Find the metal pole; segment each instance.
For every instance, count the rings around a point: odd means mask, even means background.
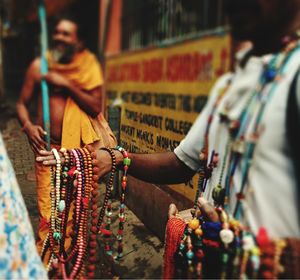
[[[40,23],[41,29],[40,43],[41,47],[41,66],[40,70],[42,75],[44,75],[48,73],[48,65],[46,55],[48,49],[48,45],[47,22],[45,5],[43,0],[39,0],[39,4],[38,9]],[[41,82],[42,101],[43,113],[43,118],[44,130],[45,130],[47,134],[46,135],[47,149],[49,150],[51,149],[50,144],[50,117],[49,94],[49,90],[48,85],[45,79],[42,79]]]

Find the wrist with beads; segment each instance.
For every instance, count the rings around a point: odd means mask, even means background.
[[[122,154],[123,158],[122,162],[116,166],[120,169],[123,169],[127,172],[128,169],[131,164],[131,159],[129,158],[129,154],[123,147],[117,146],[113,149],[117,151],[118,151]]]
[[[104,147],[103,147],[98,150],[100,150],[108,152],[110,156],[112,161],[111,166],[111,172],[113,172],[113,174],[116,170],[116,157],[113,151],[113,149]]]

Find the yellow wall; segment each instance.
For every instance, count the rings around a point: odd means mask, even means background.
[[[121,144],[127,149],[134,152],[149,152],[171,150],[175,148],[187,133],[193,122],[199,113],[199,109],[203,107],[210,89],[218,77],[229,70],[230,64],[230,40],[228,35],[211,36],[196,40],[182,43],[163,48],[157,48],[136,52],[126,53],[106,59],[106,84],[107,96],[110,104],[117,99],[122,100],[121,133]],[[196,177],[193,182],[189,182],[188,187],[184,185],[169,186],[176,191],[193,201],[195,195]]]

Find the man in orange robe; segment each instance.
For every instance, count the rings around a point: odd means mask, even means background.
[[[92,143],[102,146],[107,145],[115,140],[113,135],[108,127],[106,127],[107,134],[103,135],[99,129],[99,120],[107,124],[101,112],[102,104],[102,93],[103,77],[101,68],[95,56],[85,48],[81,37],[80,27],[73,19],[67,18],[62,18],[57,23],[53,38],[54,46],[48,54],[49,72],[45,77],[42,77],[40,73],[40,58],[35,59],[28,68],[23,87],[17,105],[17,110],[20,121],[27,136],[32,148],[35,153],[42,149],[45,149],[46,145],[44,138],[45,132],[42,127],[42,102],[40,92],[36,92],[35,89],[40,83],[41,79],[45,78],[49,85],[50,93],[50,103],[51,145],[56,148],[63,147],[70,149]],[[36,165],[37,193],[38,206],[40,218],[37,245],[39,253],[41,253],[43,244],[49,231],[48,224],[51,212],[50,187],[50,169],[38,163]],[[28,107],[32,100],[37,100],[37,107],[35,121],[29,113]],[[69,231],[67,231],[66,246],[71,242],[68,236]]]

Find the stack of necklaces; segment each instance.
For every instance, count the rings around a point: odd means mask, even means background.
[[[257,278],[272,279],[282,276],[284,272],[282,255],[287,245],[284,240],[270,240],[265,229],[261,228],[256,236],[240,223],[242,209],[241,205],[245,196],[245,188],[248,178],[248,174],[256,144],[259,137],[259,128],[267,105],[273,96],[278,82],[286,72],[287,66],[294,54],[298,52],[300,48],[296,37],[288,40],[283,51],[273,56],[265,67],[258,84],[249,97],[238,119],[230,120],[226,111],[220,114],[220,120],[229,130],[229,138],[221,165],[221,174],[217,186],[213,188],[212,195],[215,209],[219,217],[219,222],[208,221],[202,216],[197,216],[197,203],[198,197],[203,195],[207,184],[211,177],[214,169],[219,164],[219,155],[215,150],[208,156],[208,136],[211,124],[220,101],[232,81],[228,82],[227,88],[219,94],[209,117],[205,137],[205,143],[200,155],[202,165],[196,197],[192,213],[193,218],[186,226],[180,243],[175,254],[175,278],[204,278],[226,279]],[[242,167],[242,181],[232,216],[228,214],[230,192],[233,182],[233,177],[239,163]],[[249,138],[245,136],[249,129],[250,121],[255,124]]]
[[[51,168],[51,213],[49,225],[49,232],[43,245],[42,254],[42,259],[49,259],[47,269],[51,278],[67,279],[94,278],[97,259],[97,234],[102,233],[107,240],[112,234],[109,227],[112,211],[110,202],[116,168],[116,159],[112,149],[108,148],[102,148],[111,155],[112,161],[112,167],[110,177],[106,186],[106,191],[104,201],[100,211],[98,211],[99,197],[98,184],[99,176],[94,174],[98,172],[96,154],[91,147],[68,150],[62,148],[60,151],[65,160],[63,165],[61,162],[60,155],[56,149],[52,149],[56,162],[55,168]],[[125,199],[125,191],[127,183],[127,173],[130,163],[127,152],[123,148],[117,147],[124,157],[123,165],[124,169],[120,198],[119,229],[117,234],[118,244],[118,251],[116,256],[113,256],[108,240],[105,246],[106,253],[115,258],[122,258],[123,247],[122,243],[125,218],[124,213],[125,207],[124,203]],[[104,216],[107,216],[107,224],[103,225]]]

